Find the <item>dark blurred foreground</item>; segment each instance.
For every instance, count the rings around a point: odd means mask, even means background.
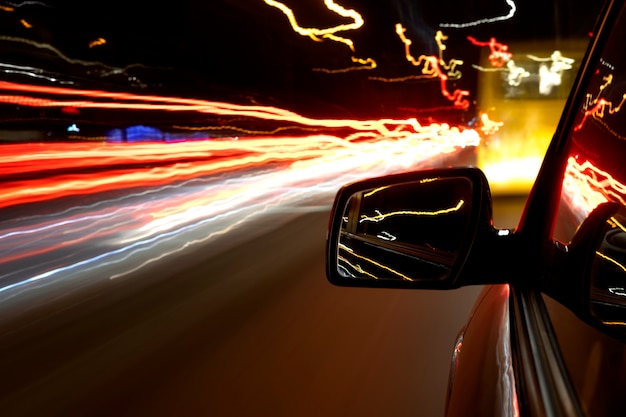
[[[301,216],[286,226],[217,256],[205,255],[197,266],[172,274],[158,273],[166,278],[156,281],[149,275],[119,283],[116,288],[92,293],[59,304],[52,303],[0,328],[0,371],[4,376],[0,390],[0,408],[6,416],[234,416],[343,416],[347,415],[376,416],[442,415],[450,356],[456,333],[465,321],[480,287],[445,292],[333,288],[324,277],[324,240],[328,212],[322,211]],[[522,199],[506,198],[495,203],[496,227],[511,227],[517,223]],[[189,254],[189,263],[200,254]]]

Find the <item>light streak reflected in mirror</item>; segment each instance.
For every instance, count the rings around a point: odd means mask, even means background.
[[[617,213],[606,221],[591,267],[590,280],[590,308],[593,315],[606,324],[626,326],[626,227],[626,213],[623,206]]]
[[[430,178],[417,182],[407,182],[358,192],[350,197],[344,210],[342,227],[338,244],[338,273],[347,278],[361,279],[420,280],[441,280],[449,276],[467,232],[470,218],[472,197],[472,184],[469,179],[460,177],[446,178]]]

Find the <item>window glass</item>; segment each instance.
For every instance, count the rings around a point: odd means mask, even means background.
[[[626,16],[623,8],[597,61],[591,65],[592,74],[577,112],[565,149],[566,161],[558,212],[553,234],[555,240],[565,244],[571,243],[577,230],[593,210],[602,203],[615,202],[623,207],[626,203],[626,172],[624,164],[626,153],[626,56],[622,50],[626,37]],[[621,341],[583,322],[563,306],[546,296],[546,303],[568,371],[584,412],[591,416],[603,416],[624,415],[626,408],[623,398],[623,388],[626,383],[626,349]],[[608,317],[622,317],[624,274],[621,257],[623,253],[622,234],[622,208],[607,221],[604,238],[595,250],[593,268],[586,273],[590,292],[590,313],[602,322],[616,326],[620,322],[616,320],[603,320]]]
[[[580,107],[573,128],[570,133],[568,154],[557,221],[553,235],[556,240],[565,243],[570,242],[576,230],[594,208],[603,202],[614,201],[624,204],[626,193],[626,172],[624,168],[624,158],[626,154],[626,115],[622,110],[626,111],[626,56],[623,52],[623,43],[626,38],[626,25],[618,23],[625,21],[622,14],[612,32],[609,41],[595,65],[594,75],[586,89],[585,98]]]

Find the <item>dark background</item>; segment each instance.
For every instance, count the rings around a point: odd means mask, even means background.
[[[518,1],[513,19],[459,29],[439,26],[443,23],[464,23],[508,14],[512,1],[362,1],[349,0],[336,2],[347,9],[354,9],[363,16],[365,23],[359,30],[338,33],[354,42],[354,55],[345,45],[328,40],[318,42],[293,32],[285,14],[259,0],[185,1],[165,3],[143,0],[127,1],[116,0],[103,2],[59,1],[43,4],[33,3],[0,14],[5,62],[35,66],[74,81],[74,85],[219,100],[245,104],[275,105],[314,117],[436,117],[462,122],[470,121],[473,109],[457,110],[440,93],[439,81],[435,79],[412,80],[404,83],[376,81],[372,77],[394,78],[420,74],[420,70],[405,59],[403,44],[395,32],[395,24],[400,23],[407,29],[406,36],[412,40],[411,51],[413,56],[439,53],[433,36],[440,28],[447,37],[443,60],[462,59],[462,78],[447,84],[450,92],[457,88],[469,90],[471,102],[476,91],[477,71],[470,66],[478,61],[483,48],[470,44],[467,35],[486,42],[491,36],[504,43],[522,39],[540,40],[553,39],[557,47],[560,39],[586,36],[601,2],[575,1]],[[292,8],[300,25],[306,27],[328,27],[352,22],[326,9],[322,0],[284,2]],[[350,59],[353,55],[359,58],[374,58],[379,66],[373,70],[363,69],[331,74],[318,69],[336,70],[355,66]],[[106,44],[90,48],[89,42],[104,37]],[[27,20],[33,26],[26,30],[19,19]],[[79,63],[61,59],[58,52],[72,60],[84,61]],[[40,45],[52,45],[57,52]]]

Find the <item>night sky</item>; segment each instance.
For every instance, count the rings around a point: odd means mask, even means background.
[[[462,78],[448,84],[449,89],[476,90],[477,73],[470,65],[479,61],[481,50],[467,41],[467,35],[486,40],[493,36],[504,43],[525,39],[559,39],[585,36],[592,26],[600,2],[557,0],[554,4],[543,1],[518,1],[514,19],[458,29],[440,26],[446,23],[462,23],[506,15],[511,9],[511,1],[462,1],[441,0],[434,2],[401,0],[383,1],[336,1],[345,8],[359,11],[365,22],[360,30],[338,33],[354,42],[354,53],[342,44],[328,40],[317,41],[293,32],[284,13],[260,0],[182,1],[166,3],[143,0],[90,2],[72,0],[30,4],[1,15],[5,62],[36,66],[71,80],[78,86],[229,101],[244,104],[264,104],[287,108],[315,117],[425,117],[435,109],[445,116],[466,118],[441,95],[437,79],[413,79],[404,83],[379,81],[421,74],[419,69],[406,60],[402,43],[394,29],[396,22],[404,25],[413,56],[438,54],[434,36],[438,29],[448,36],[444,59],[463,59]],[[323,28],[352,22],[324,8],[323,0],[287,1],[301,26]],[[351,60],[352,56],[377,60],[377,69],[361,69],[335,73],[328,72],[357,66]],[[22,42],[6,41],[10,37],[53,46],[57,52]],[[105,65],[86,65],[59,59],[58,51],[70,59]],[[89,43],[100,38],[106,43],[90,48]],[[26,19],[33,27],[25,30],[19,19]],[[126,71],[111,71],[112,66]]]

